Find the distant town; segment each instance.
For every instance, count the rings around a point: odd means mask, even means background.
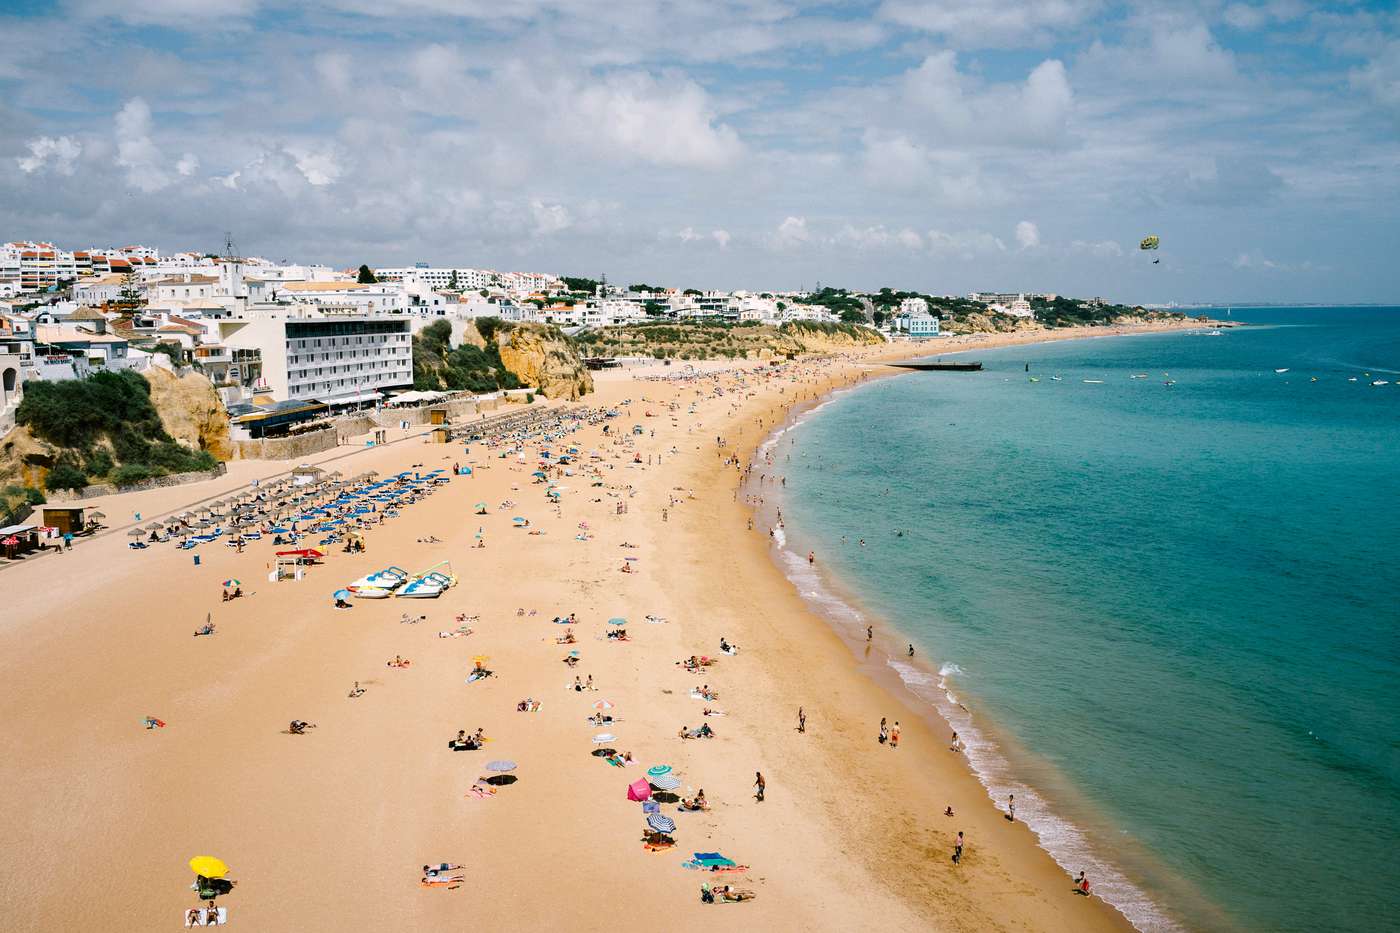
[[[1049,326],[1103,322],[1133,310],[1098,298],[1071,300],[1057,295],[991,292],[941,297],[885,288],[869,294],[831,288],[794,292],[719,291],[630,284],[544,273],[436,266],[335,268],[238,256],[193,252],[164,253],[144,246],[66,250],[48,242],[16,241],[0,247],[0,435],[10,429],[26,381],[80,379],[99,371],[193,368],[210,379],[229,412],[289,403],[315,403],[316,409],[336,411],[370,406],[415,387],[415,336],[437,321],[447,322],[445,350],[460,342],[468,323],[490,318],[504,323],[550,325],[569,338],[601,329],[660,323],[733,326],[813,324],[865,326],[892,340],[932,339],[952,329],[991,329],[988,321],[1035,322]]]

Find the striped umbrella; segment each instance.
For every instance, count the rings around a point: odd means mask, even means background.
[[[593,708],[596,710],[609,710],[614,708],[614,704],[610,701],[605,699],[600,699],[593,704]]]
[[[673,791],[681,786],[681,781],[669,773],[658,777],[650,778],[650,783],[657,788],[666,791]]]
[[[616,740],[615,736],[609,733],[603,733],[594,736],[592,740],[595,744],[603,745]]]
[[[658,832],[665,833],[671,833],[676,829],[676,825],[673,819],[662,814],[658,813],[652,813],[647,816],[647,823],[650,828]]]
[[[496,772],[508,772],[516,769],[516,762],[509,760],[494,760],[486,764],[486,770]]]
[[[654,766],[648,769],[647,774],[653,778],[668,774],[673,770],[672,766],[663,764]]]

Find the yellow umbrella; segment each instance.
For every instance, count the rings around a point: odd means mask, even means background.
[[[198,875],[210,878],[219,878],[228,873],[229,869],[227,865],[219,859],[211,856],[195,856],[189,862],[189,867]]]
[[[475,656],[472,660],[476,662],[484,662],[490,659],[488,656]]]

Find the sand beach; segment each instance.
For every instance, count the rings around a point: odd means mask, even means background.
[[[1008,822],[948,743],[947,728],[862,671],[866,663],[803,600],[770,559],[768,539],[738,488],[755,449],[792,407],[883,372],[882,357],[930,350],[904,346],[769,366],[642,367],[600,374],[595,396],[551,410],[593,413],[566,436],[434,446],[410,431],[382,448],[340,448],[321,457],[346,475],[473,467],[364,533],[365,553],[343,553],[337,545],[299,581],[268,582],[274,547],[267,537],[238,551],[217,541],[187,552],[166,544],[130,551],[127,528],[163,518],[286,472],[293,464],[241,463],[219,480],[98,500],[111,530],[58,554],[0,568],[0,700],[7,717],[0,911],[6,930],[177,929],[196,900],[187,859],[205,853],[225,860],[238,887],[221,899],[231,927],[253,930],[410,929],[437,925],[590,930],[707,929],[733,921],[761,929],[1127,929],[1123,916],[1095,897],[1083,898],[1022,824]],[[331,593],[388,564],[419,572],[447,560],[459,582],[438,599],[355,599],[336,610]],[[644,810],[626,791],[654,765],[670,765],[683,798],[704,790],[708,811],[659,810],[676,823],[674,848],[644,849]],[[681,866],[695,852],[719,852],[748,869],[720,875]],[[701,882],[732,885],[756,895],[744,904],[702,904]],[[422,864],[461,864],[459,886],[421,885]],[[514,762],[513,784],[481,785],[491,761]],[[875,741],[880,717],[903,723],[898,750]],[[452,751],[449,740],[481,728],[487,740],[480,750]],[[999,343],[955,338],[937,343],[938,353]],[[633,757],[621,767],[591,753],[604,746]],[[222,580],[240,579],[244,597],[224,603]],[[695,673],[678,664],[694,654],[718,659]],[[683,740],[677,730],[704,725],[715,737]],[[534,472],[541,467],[560,492],[555,504]],[[957,831],[968,839],[961,865],[951,861]],[[466,682],[479,657],[494,676]],[[217,627],[213,637],[191,637],[208,617]],[[291,719],[315,724],[302,735],[287,734]],[[754,799],[755,773],[765,776],[765,800]],[[574,644],[558,644],[572,612]],[[580,453],[564,468],[555,461],[570,446]],[[691,698],[705,684],[715,699]]]

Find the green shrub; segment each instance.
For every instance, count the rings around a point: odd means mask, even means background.
[[[87,455],[83,465],[84,470],[90,477],[102,477],[111,472],[115,465],[113,458],[105,449],[98,448]]]
[[[112,475],[112,482],[118,486],[128,486],[153,477],[157,474],[149,467],[143,464],[122,464]]]
[[[45,482],[46,487],[51,491],[64,490],[80,490],[88,485],[87,477],[81,469],[69,462],[60,461],[50,470]]]

